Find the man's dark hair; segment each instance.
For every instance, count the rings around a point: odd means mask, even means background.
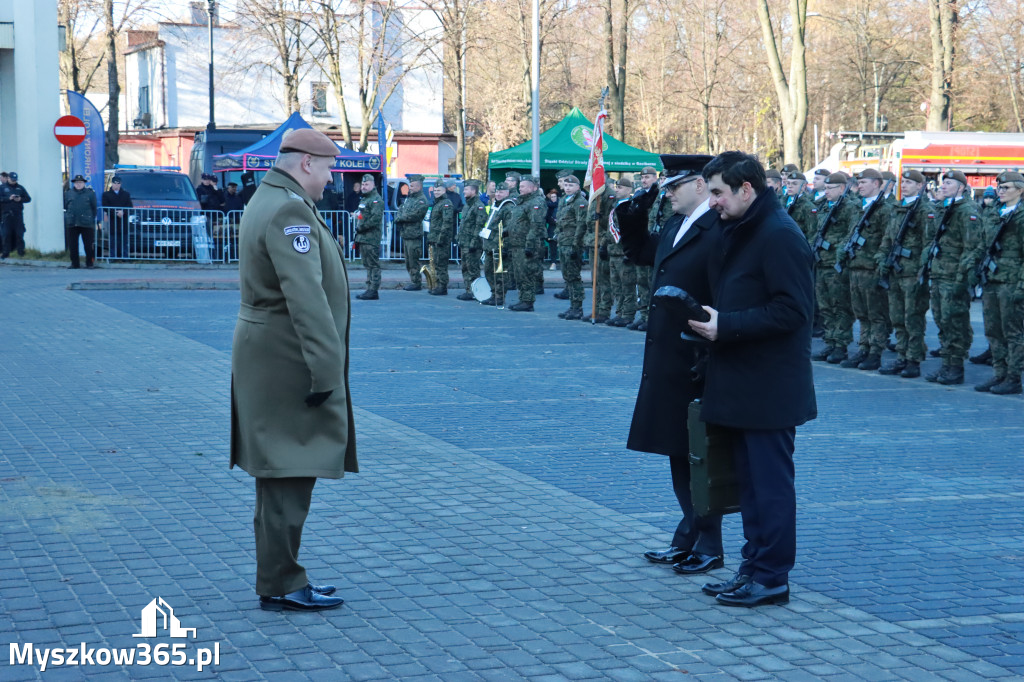
[[[721,174],[724,182],[735,192],[741,187],[744,182],[749,182],[755,193],[759,195],[766,191],[766,175],[763,167],[755,156],[738,151],[727,151],[715,157],[702,169],[702,177],[708,182],[713,176]]]

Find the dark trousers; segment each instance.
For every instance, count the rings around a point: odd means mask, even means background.
[[[72,268],[80,268],[80,259],[78,247],[78,242],[80,236],[85,247],[86,259],[86,267],[93,267],[95,259],[95,227],[71,226],[67,228],[67,241]]]
[[[3,257],[7,257],[13,250],[23,256],[25,252],[25,246],[24,239],[25,227],[22,213],[18,212],[12,212],[0,219],[0,252]]]
[[[257,565],[256,592],[261,596],[280,596],[301,589],[309,583],[305,570],[297,561],[304,523],[308,514],[316,478],[308,477],[286,478],[256,478],[256,501],[254,517],[254,524]]]
[[[721,524],[722,526],[722,515],[698,516],[693,511],[688,455],[669,455],[673,488],[683,514],[673,537],[672,546],[702,554],[719,556],[723,553]]]
[[[739,573],[752,576],[753,580],[767,587],[775,587],[788,584],[788,575],[795,563],[796,547],[796,507],[793,457],[795,437],[795,428],[774,430],[735,430],[733,441],[736,474],[740,486],[742,523],[746,543],[742,551],[743,562],[738,569]]]

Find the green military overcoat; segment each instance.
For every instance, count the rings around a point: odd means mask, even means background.
[[[246,208],[239,227],[239,269],[241,304],[232,347],[231,462],[257,478],[311,477],[342,478],[345,472],[358,472],[353,415],[348,384],[349,296],[347,277],[341,250],[308,195],[291,176],[276,168],[269,171]],[[334,391],[321,406],[310,408],[303,401],[310,392]]]

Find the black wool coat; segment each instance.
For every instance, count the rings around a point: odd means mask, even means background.
[[[706,354],[705,344],[683,341],[680,335],[684,330],[692,332],[680,316],[652,300],[649,309],[642,374],[627,443],[627,449],[661,454],[686,456],[688,452],[687,409],[690,402],[702,394],[702,384],[692,373],[700,355]],[[645,214],[631,230],[622,219],[622,246],[627,256],[636,264],[653,266],[652,296],[661,286],[675,286],[687,291],[703,305],[710,305],[717,268],[715,262],[721,253],[721,235],[717,213],[712,210],[699,217],[674,247],[673,242],[684,218],[680,215],[671,216],[659,234],[648,234]]]
[[[806,237],[781,206],[773,193],[767,192],[757,197],[744,216],[736,221],[722,222],[723,249],[720,272],[714,290],[714,307],[718,312],[718,339],[710,345],[702,412],[704,422],[748,430],[771,430],[795,427],[817,417],[810,353],[814,300],[813,258]]]

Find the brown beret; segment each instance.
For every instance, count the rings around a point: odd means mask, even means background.
[[[580,179],[574,174],[570,174],[561,178],[566,182],[571,184],[580,185]]]
[[[652,166],[646,166],[641,170],[641,175],[651,175],[658,176],[658,171]]]
[[[367,181],[372,183],[376,181],[373,175],[366,173],[368,174],[363,174],[361,179],[363,182],[367,182]]]
[[[829,175],[826,180],[826,184],[843,185],[848,182],[848,177],[845,173],[841,172],[836,172]]]
[[[856,177],[858,180],[863,179],[882,180],[883,178],[881,172],[876,169],[872,168],[867,168],[858,173]]]
[[[905,170],[902,175],[903,178],[916,182],[921,183],[925,183],[925,178],[922,173],[916,170]]]
[[[321,157],[336,157],[339,152],[337,145],[325,134],[309,128],[291,130],[285,133],[281,140],[280,152],[299,152]]]
[[[886,170],[881,172],[882,179],[888,181],[892,181],[896,180],[896,176],[890,171]]]
[[[997,178],[997,183],[1024,183],[1024,174],[1012,171],[1007,171],[1000,174]]]
[[[765,172],[766,179],[767,178],[781,179],[781,173],[777,170],[773,168],[768,168]]]
[[[633,183],[631,180],[624,177],[621,177],[616,181],[616,185],[632,189],[633,187]]]
[[[945,173],[944,179],[951,179],[961,183],[966,186],[968,183],[967,179],[964,173],[958,170],[953,170]]]

